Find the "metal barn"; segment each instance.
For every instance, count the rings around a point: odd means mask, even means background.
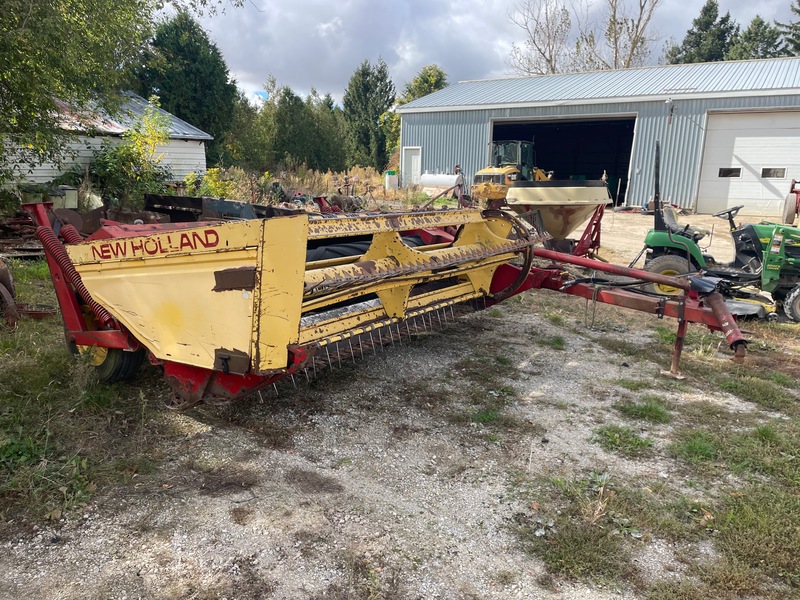
[[[661,143],[661,196],[677,205],[704,215],[744,203],[743,216],[779,217],[792,180],[800,178],[800,57],[661,66],[622,70],[488,80],[463,81],[398,108],[401,118],[401,184],[417,183],[421,174],[450,172],[458,163],[468,179],[487,164],[491,140],[525,139],[534,141],[538,167],[554,171],[557,179],[599,179],[605,171],[615,204],[642,205],[652,197],[654,186],[654,159],[656,140]]]

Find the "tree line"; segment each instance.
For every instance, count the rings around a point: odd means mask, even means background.
[[[425,67],[398,98],[385,61],[363,61],[351,75],[340,106],[330,93],[321,94],[313,89],[304,98],[269,75],[265,84],[266,100],[249,99],[233,79],[219,49],[193,15],[218,7],[213,0],[172,0],[175,16],[156,22],[158,0],[97,0],[90,6],[79,0],[9,0],[9,18],[0,22],[0,158],[0,183],[14,178],[25,166],[63,160],[68,133],[63,126],[66,117],[79,122],[70,124],[91,133],[92,121],[81,122],[82,116],[102,111],[112,115],[120,109],[121,91],[130,89],[145,98],[158,97],[160,107],[213,136],[207,147],[208,166],[239,167],[256,175],[303,165],[311,169],[337,172],[356,166],[383,169],[398,146],[399,119],[391,107],[447,86],[447,76],[436,64]]]
[[[536,75],[627,68],[644,66],[653,60],[660,37],[654,26],[654,15],[664,0],[602,0],[600,11],[590,12],[588,0],[579,0],[568,5],[558,0],[522,0],[509,15],[509,20],[524,33],[524,42],[512,45],[508,65],[519,75]],[[668,40],[658,60],[663,63],[676,64],[769,58],[800,55],[800,21],[770,24],[757,14],[744,29],[734,21],[728,12],[721,16],[717,0],[707,0],[682,41]],[[800,0],[795,0],[790,9],[793,15],[800,17]]]
[[[357,165],[382,170],[399,147],[399,116],[391,109],[447,86],[447,74],[437,65],[424,66],[399,94],[382,59],[361,62],[350,77],[340,106],[330,94],[312,90],[305,97],[267,76],[265,101],[254,102],[237,87],[220,52],[193,15],[215,9],[221,0],[166,0],[176,10],[170,19],[156,20],[165,0],[5,0],[0,35],[0,183],[14,179],[26,166],[62,160],[66,146],[65,120],[90,133],[93,123],[82,118],[99,110],[112,115],[121,108],[121,90],[134,90],[144,97],[158,96],[162,108],[214,136],[207,151],[209,166],[235,166],[256,174],[304,165],[315,170],[342,171]],[[539,74],[642,66],[652,60],[658,35],[653,26],[655,13],[664,0],[603,0],[603,10],[591,20],[587,0],[567,6],[559,0],[522,0],[508,17],[525,32],[525,42],[512,46],[509,65],[519,74]],[[800,21],[770,24],[757,15],[744,30],[728,14],[720,15],[717,0],[708,0],[681,42],[669,41],[660,60],[671,64],[800,55]],[[800,17],[800,0],[793,0],[792,14]],[[231,0],[228,4],[239,7],[244,0]]]

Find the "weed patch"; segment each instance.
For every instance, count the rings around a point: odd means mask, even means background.
[[[547,536],[529,538],[531,552],[543,560],[551,573],[580,579],[597,578],[608,580],[621,580],[630,570],[630,554],[623,544],[621,538],[604,529],[597,527],[590,527],[578,522],[566,522]]]
[[[629,457],[633,457],[640,456],[650,450],[653,442],[636,434],[631,428],[623,426],[612,425],[599,428],[594,433],[592,440],[600,445],[606,450],[620,453]]]
[[[791,397],[781,385],[770,380],[752,376],[741,376],[723,379],[720,384],[721,389],[734,394],[745,400],[755,403],[764,408],[772,410],[781,410],[789,406],[793,401]]]
[[[101,385],[96,382],[92,367],[69,354],[63,336],[63,325],[57,317],[39,321],[23,319],[15,330],[0,331],[0,395],[3,399],[0,415],[0,517],[36,520],[44,518],[57,519],[65,512],[85,504],[99,488],[129,482],[133,474],[148,469],[157,450],[154,440],[159,438],[164,430],[155,409],[159,402],[147,402],[140,387],[134,388],[123,384]],[[19,294],[26,302],[41,303],[53,294],[45,262],[15,265],[14,274]]]
[[[649,388],[651,387],[651,383],[647,381],[636,379],[621,378],[612,383],[618,386],[630,391],[638,391]]]
[[[540,511],[540,516],[518,514],[515,518],[515,531],[530,552],[543,560],[551,573],[580,579],[595,578],[610,580],[622,580],[631,572],[630,552],[619,527],[615,527],[613,521],[615,517],[609,513],[609,505],[614,503],[615,493],[610,476],[606,473],[593,473],[584,480],[553,480],[550,495],[558,504]],[[529,488],[528,495],[537,493]],[[538,501],[534,501],[534,505],[540,508]],[[567,501],[563,506],[558,500]]]
[[[645,396],[641,402],[627,402],[617,405],[616,408],[624,415],[630,418],[642,420],[654,423],[667,423],[671,421],[672,417],[669,411],[658,397],[650,396]]]
[[[711,461],[717,458],[717,442],[714,435],[704,430],[688,430],[678,434],[675,441],[670,445],[669,450],[672,455],[687,461],[695,463],[707,461]]]
[[[754,569],[794,587],[800,586],[800,498],[796,491],[777,487],[766,488],[759,485],[753,485],[729,496],[719,520],[717,546],[730,561],[739,561]]]
[[[560,351],[566,349],[566,343],[565,339],[561,336],[547,336],[543,337],[539,337],[535,340],[537,344],[551,349]]]

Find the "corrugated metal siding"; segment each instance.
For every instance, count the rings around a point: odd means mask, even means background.
[[[697,192],[706,120],[708,111],[749,110],[784,108],[800,108],[800,94],[789,96],[770,96],[675,100],[672,122],[668,119],[668,107],[663,101],[631,102],[480,110],[411,113],[402,115],[401,140],[402,146],[422,146],[422,173],[450,172],[455,164],[461,164],[466,178],[470,180],[476,171],[485,166],[492,120],[515,119],[534,120],[538,118],[561,120],[572,118],[592,119],[629,115],[637,115],[629,175],[627,204],[643,204],[652,197],[654,188],[654,157],[656,140],[661,141],[661,196],[685,208],[693,208]]]
[[[800,57],[781,58],[746,61],[729,61],[683,65],[667,65],[634,69],[460,82],[400,107],[397,111],[403,114],[428,109],[456,110],[465,106],[528,104],[546,102],[576,102],[617,98],[643,100],[649,97],[670,95],[674,97],[684,95],[761,92],[767,89],[792,93],[800,88]]]

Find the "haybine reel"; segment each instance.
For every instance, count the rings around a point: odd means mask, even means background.
[[[88,354],[101,380],[112,382],[131,378],[145,358],[162,368],[174,395],[170,405],[179,409],[201,402],[224,402],[244,397],[298,372],[306,373],[389,342],[452,316],[454,305],[495,303],[529,288],[546,288],[679,319],[678,341],[671,370],[675,373],[687,322],[694,321],[724,332],[737,357],[743,356],[746,343],[718,293],[698,277],[694,283],[533,247],[547,236],[509,213],[501,211],[453,210],[411,213],[324,215],[303,212],[248,220],[130,225],[102,220],[100,229],[85,239],[72,225],[60,223],[46,203],[23,206],[38,225],[36,235],[43,245],[63,317],[67,344],[75,351]],[[654,298],[623,289],[603,288],[595,278],[577,280],[564,269],[566,263],[683,288],[686,294],[675,299]],[[534,255],[552,262],[547,267],[533,267]]]

